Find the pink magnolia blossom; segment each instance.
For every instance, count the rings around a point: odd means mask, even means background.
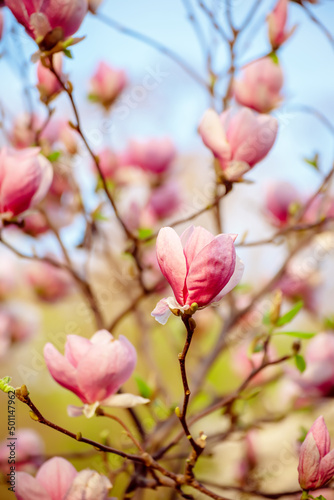
[[[163,298],[157,305],[152,314],[160,324],[165,324],[172,310],[178,310],[182,312],[189,310],[192,304],[196,303],[199,308],[205,307],[212,303],[217,302],[238,284],[242,276],[244,266],[236,254],[234,246],[236,235],[222,234],[215,237],[205,229],[201,227],[190,226],[180,237],[172,228],[167,227],[160,229],[157,241],[157,258],[161,271],[171,286],[175,297]]]
[[[17,472],[15,489],[16,499],[21,500],[107,500],[109,491],[112,486],[108,478],[88,469],[82,471],[78,473],[71,463],[61,457],[53,457],[45,462],[40,468],[35,478],[25,472]]]
[[[148,201],[148,209],[153,212],[155,216],[158,220],[163,219],[169,217],[175,213],[180,207],[181,203],[181,194],[179,184],[173,181],[168,182],[164,183],[152,190],[152,192]]]
[[[293,28],[289,31],[286,30],[286,26],[288,10],[288,0],[278,0],[277,4],[271,13],[267,17],[268,29],[269,35],[269,39],[273,50],[277,50],[292,34],[295,28]]]
[[[103,105],[104,107],[109,108],[113,103],[125,87],[127,83],[126,74],[124,70],[118,70],[113,68],[104,62],[100,62],[96,71],[90,81],[90,85],[91,89],[90,93],[90,97]]]
[[[4,9],[0,8],[0,40],[2,39],[4,26],[4,19],[3,10]]]
[[[44,442],[38,433],[32,429],[26,428],[21,428],[16,433],[16,437],[15,458],[16,462],[15,466],[17,471],[21,470],[26,471],[30,471],[35,470],[40,465],[45,449]],[[8,439],[0,443],[0,470],[6,473],[10,470],[10,466],[8,463]]]
[[[30,262],[25,271],[25,276],[28,283],[33,289],[37,296],[43,301],[52,303],[60,300],[64,298],[72,291],[73,285],[73,281],[68,272],[67,271],[56,267],[46,262],[34,261],[36,262]]]
[[[28,33],[34,40],[44,36],[55,28],[62,28],[64,37],[67,38],[74,34],[79,28],[87,12],[88,8],[87,0],[39,0],[38,2],[30,0],[5,0],[5,3],[13,13],[19,23],[23,25]]]
[[[124,160],[129,165],[133,165],[141,168],[143,171],[155,174],[162,174],[168,171],[176,155],[175,147],[172,141],[168,138],[163,138],[159,139],[149,139],[145,141],[141,141],[133,140],[129,143]]]
[[[15,150],[4,147],[0,153],[0,211],[3,216],[10,218],[17,215],[38,204],[45,196],[51,184],[53,175],[52,165],[44,156],[40,155],[40,148],[30,148],[19,150]]]
[[[330,451],[330,436],[323,417],[319,416],[315,421],[309,431],[301,447],[300,452],[298,469],[300,486],[304,490],[314,490],[326,484],[334,476],[334,450]]]
[[[38,80],[37,87],[40,93],[41,101],[47,104],[56,96],[61,92],[63,88],[61,84],[53,73],[46,67],[40,61],[37,66],[37,78]],[[62,73],[62,53],[56,53],[53,57],[53,62],[56,73],[60,76],[61,79],[64,79],[64,75]]]
[[[137,404],[145,403],[149,401],[130,394],[115,394],[118,390],[130,377],[135,367],[137,359],[135,348],[124,336],[120,336],[119,340],[114,340],[113,336],[106,330],[99,330],[90,340],[76,335],[68,335],[65,347],[65,356],[61,355],[52,344],[48,343],[44,349],[44,355],[47,366],[52,376],[60,385],[73,392],[81,399],[85,406],[83,408],[69,407],[70,416],[76,416],[83,413],[88,417],[93,416],[98,405],[131,407]]]
[[[199,127],[199,132],[204,143],[212,152],[217,159],[227,179],[231,181],[237,180],[257,163],[261,161],[269,152],[273,145],[277,134],[278,124],[277,120],[273,117],[266,115],[259,115],[247,108],[242,108],[234,114],[229,110],[219,115],[212,109],[206,110]]]
[[[98,155],[99,159],[99,164],[102,174],[104,178],[110,180],[114,179],[118,169],[119,165],[119,161],[118,157],[112,150],[108,148],[104,148]],[[94,163],[94,168],[96,172],[96,167]]]
[[[329,333],[322,332],[316,335],[308,344],[305,357],[307,366],[305,371],[301,374],[298,372],[289,370],[288,374],[295,384],[301,388],[306,396],[317,397],[324,397],[333,395],[334,391],[334,335]]]
[[[294,205],[301,205],[302,203],[301,197],[296,188],[287,182],[277,182],[277,183],[269,185],[266,192],[266,197],[265,201],[266,205],[266,211],[270,219],[274,226],[283,227],[288,224],[291,218],[291,210]]]
[[[334,201],[333,197],[321,194],[316,196],[308,207],[303,217],[305,222],[311,224],[315,223],[322,219],[327,218],[334,219]]]
[[[267,113],[278,106],[282,99],[280,92],[283,85],[283,73],[280,65],[276,63],[269,57],[265,57],[257,60],[249,64],[244,68],[242,78],[235,81],[233,89],[236,100],[240,105],[248,107],[262,113]]]
[[[311,312],[316,313],[318,308],[317,295],[317,290],[320,284],[320,280],[319,273],[307,270],[301,271],[298,267],[298,263],[287,266],[287,267],[284,273],[272,288],[281,290],[284,296],[293,301],[303,300],[306,309],[307,309]]]

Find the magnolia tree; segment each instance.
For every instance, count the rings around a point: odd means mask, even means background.
[[[244,498],[333,499],[334,453],[331,448],[334,383],[334,317],[319,298],[328,280],[319,268],[334,248],[332,229],[334,201],[330,191],[334,167],[322,160],[322,151],[295,167],[301,180],[306,169],[313,169],[314,187],[306,189],[284,177],[259,190],[256,219],[250,206],[241,218],[235,208],[254,186],[253,174],[264,157],[269,174],[279,130],[287,124],[284,116],[286,71],[281,62],[282,51],[292,46],[303,21],[316,28],[324,45],[334,49],[334,40],[318,13],[318,0],[179,2],[205,58],[205,71],[146,33],[122,25],[109,16],[114,7],[94,0],[4,0],[0,13],[3,56],[11,62],[10,42],[14,38],[26,112],[17,109],[12,93],[1,97],[0,208],[1,217],[0,310],[0,353],[4,367],[1,380],[3,441],[0,446],[2,497],[23,500],[66,500],[211,498],[224,500]],[[98,37],[101,24],[159,52],[189,78],[189,99],[192,79],[206,97],[199,121],[188,126],[197,131],[195,151],[184,153],[175,146],[176,138],[160,134],[142,139],[125,133],[125,147],[106,139],[98,148],[87,132],[93,108],[103,127],[126,128],[130,108],[134,116],[141,94],[154,89],[162,75],[149,71],[140,87],[124,98],[131,81],[127,69],[114,67],[95,52],[96,69],[88,82],[76,84],[70,68],[84,43],[89,52],[89,39],[76,34],[85,19],[90,18]],[[334,124],[319,110],[303,102],[293,112],[311,115],[314,133],[320,128],[333,136]],[[250,47],[258,30],[264,33],[261,53],[245,61],[244,39]],[[263,258],[262,247],[277,249],[268,266]],[[19,44],[31,48],[28,63]],[[110,53],[122,54],[122,47],[110,45]],[[298,54],[289,74],[298,73]],[[257,239],[257,227],[265,227],[266,234]],[[173,39],[174,25],[163,25]],[[173,114],[174,126],[185,117]],[[155,109],[147,111],[147,121],[154,118]],[[86,87],[89,104],[83,100],[82,89]],[[16,115],[8,107],[11,98]],[[34,73],[34,86],[27,79]],[[102,37],[101,46],[110,44]]]

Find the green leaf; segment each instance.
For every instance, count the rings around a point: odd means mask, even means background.
[[[305,339],[309,339],[314,337],[317,334],[313,332],[304,332],[286,331],[281,331],[279,332],[275,332],[274,336],[275,335],[285,335],[297,338]]]
[[[326,498],[322,495],[318,496],[314,499],[317,500],[326,500]]]
[[[279,60],[277,55],[276,52],[272,51],[274,52],[271,52],[269,56],[275,64],[279,65]]]
[[[135,378],[140,396],[141,396],[144,398],[150,399],[152,397],[153,391],[147,383],[147,382],[142,379],[139,375],[136,375]]]
[[[70,50],[66,48],[64,48],[63,51],[65,56],[71,59],[73,59],[73,56]]]
[[[305,360],[302,355],[298,354],[296,354],[295,357],[295,363],[298,370],[302,373],[304,372],[306,368],[306,364]]]
[[[292,320],[298,313],[302,308],[304,304],[303,301],[298,301],[293,308],[285,314],[279,318],[276,324],[278,326],[282,326],[292,321]]]
[[[11,386],[9,384],[10,380],[11,382],[11,377],[7,376],[6,376],[1,379],[0,380],[0,390],[1,390],[6,393],[11,392],[15,392],[15,389]]]
[[[97,220],[106,221],[108,220],[108,217],[104,215],[100,212],[95,212],[92,214],[93,220]]]
[[[152,229],[150,228],[140,228],[138,231],[138,239],[143,240],[152,235],[153,233]]]
[[[304,158],[304,161],[308,164],[314,168],[318,171],[320,170],[319,167],[319,155],[320,154],[316,153],[313,158]]]
[[[263,317],[262,322],[263,324],[269,326],[267,325],[271,325],[270,314],[269,310],[268,312],[265,313]]]
[[[47,156],[47,158],[50,162],[54,162],[58,160],[61,155],[61,152],[59,151],[55,151],[51,153]]]

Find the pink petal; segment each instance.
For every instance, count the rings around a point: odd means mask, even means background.
[[[65,357],[61,355],[53,345],[49,343],[47,343],[44,348],[44,356],[48,370],[57,383],[69,390],[75,393],[84,403],[87,402],[84,396],[79,389],[77,379],[77,371]]]
[[[112,335],[109,331],[105,330],[99,330],[91,337],[90,342],[92,344],[108,344],[114,339]]]
[[[91,346],[91,341],[83,337],[76,335],[68,335],[65,346],[65,357],[74,368],[76,368],[80,359],[84,356]]]
[[[41,483],[35,478],[25,472],[17,471],[16,476],[15,493],[17,500],[52,500],[50,495]]]
[[[309,431],[302,445],[300,450],[299,465],[298,464],[299,482],[303,489],[310,489],[311,485],[315,485],[317,481],[319,474],[320,458],[319,451],[313,436]]]
[[[51,163],[42,155],[38,155],[37,159],[39,163],[41,172],[41,180],[38,188],[33,197],[31,201],[31,205],[37,205],[46,195],[51,185],[53,178],[53,169]]]
[[[48,491],[52,500],[60,500],[64,498],[73,481],[78,474],[73,465],[62,457],[53,457],[47,461],[42,465],[37,473],[36,478],[41,485]]]
[[[64,500],[107,500],[109,490],[111,489],[112,485],[108,478],[104,476],[93,470],[86,469],[79,472],[72,485]]]
[[[187,239],[186,243],[184,247],[184,253],[186,260],[188,269],[196,256],[204,247],[214,240],[214,236],[208,231],[202,227],[195,227]],[[181,236],[181,242],[182,240],[182,234]]]
[[[325,422],[323,416],[319,416],[315,421],[311,427],[308,434],[312,434],[314,438],[319,451],[320,458],[322,458],[329,453],[330,449],[330,436]]]
[[[226,138],[225,130],[219,116],[213,109],[208,109],[205,113],[199,126],[199,132],[204,143],[213,153],[214,155],[225,163],[231,159],[231,149]]]
[[[112,341],[107,344],[94,344],[78,364],[77,380],[81,392],[85,395],[87,402],[92,403],[97,401],[101,401],[118,390],[121,385],[130,377],[135,367],[137,358],[135,349],[129,341],[121,335],[119,340]]]
[[[319,470],[319,474],[320,478],[322,478],[321,486],[327,483],[334,475],[334,450],[330,452],[321,460]]]
[[[195,302],[201,307],[208,305],[219,293],[225,287],[232,276],[235,269],[236,257],[233,239],[228,235],[221,234],[215,238],[212,242],[205,246],[197,255],[190,266],[186,282],[188,294],[187,299],[187,304],[190,305]]]
[[[166,227],[160,230],[158,235],[156,244],[157,258],[161,271],[169,283],[173,290],[177,302],[182,305],[184,303],[183,292],[187,271],[186,262],[180,238],[172,228]]]
[[[237,286],[241,279],[244,271],[244,265],[240,258],[236,255],[236,263],[234,271],[230,279],[227,284],[218,295],[214,298],[213,302],[219,302],[222,298],[224,296]]]

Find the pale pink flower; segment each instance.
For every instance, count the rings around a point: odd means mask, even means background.
[[[292,34],[295,28],[294,26],[289,32],[286,28],[288,9],[288,0],[278,0],[277,4],[271,13],[267,17],[268,28],[269,36],[269,40],[273,49],[273,50],[277,50]]]
[[[320,283],[319,273],[312,271],[302,272],[298,267],[298,263],[295,264],[287,266],[287,267],[284,273],[277,282],[273,286],[274,289],[280,289],[285,297],[292,300],[292,301],[303,300],[306,309],[316,314],[318,308],[317,293]]]
[[[104,178],[110,180],[114,179],[119,166],[119,161],[118,157],[112,150],[108,148],[104,148],[98,155],[99,159],[99,164],[102,174]],[[96,172],[96,167],[94,163],[93,167],[94,166]]]
[[[261,113],[266,113],[277,107],[280,103],[282,99],[280,92],[283,85],[283,73],[280,65],[274,62],[270,56],[257,60],[247,65],[243,70],[243,74],[241,79],[234,82],[233,90],[236,100],[239,104],[250,108]]]
[[[35,478],[25,472],[17,472],[15,488],[15,492],[17,500],[73,500],[107,500],[109,491],[112,485],[107,477],[87,469],[78,473],[71,463],[61,457],[53,457],[45,462],[38,471]]]
[[[298,468],[300,486],[304,490],[314,490],[324,485],[330,481],[334,474],[334,450],[330,451],[330,436],[323,417],[319,416],[315,421],[309,431],[300,449],[299,463]]]
[[[215,237],[205,229],[201,227],[190,226],[180,237],[172,228],[167,227],[160,229],[156,245],[158,262],[162,273],[169,283],[174,293],[174,297],[164,298],[157,305],[152,314],[160,324],[165,324],[173,310],[178,310],[182,312],[189,310],[192,304],[196,303],[200,309],[218,301],[238,284],[242,276],[244,266],[236,254],[234,246],[236,235],[222,234]]]
[[[44,347],[44,355],[47,366],[52,376],[60,385],[73,392],[81,399],[85,406],[80,408],[69,406],[69,412],[72,417],[83,413],[88,417],[93,416],[98,405],[129,407],[148,402],[148,400],[129,394],[115,394],[118,390],[131,376],[135,367],[137,359],[136,351],[132,344],[122,335],[117,341],[107,330],[100,330],[89,340],[83,337],[68,334],[65,346],[65,355],[61,355],[53,345],[49,343]]]
[[[334,201],[333,197],[324,194],[320,194],[314,198],[312,202],[308,207],[305,213],[304,212],[303,220],[308,223],[311,224],[315,223],[325,218],[329,218],[334,219]]]
[[[39,61],[37,68],[37,78],[38,80],[37,87],[40,93],[41,101],[47,104],[62,91],[63,88],[61,84],[53,73]],[[54,68],[56,72],[63,81],[65,77],[62,73],[62,53],[56,53],[53,57],[53,62]]]
[[[143,141],[131,140],[129,144],[123,161],[130,165],[139,167],[146,172],[157,174],[163,174],[169,170],[176,155],[175,147],[172,141],[168,138],[163,138],[149,139]]]
[[[226,111],[219,115],[212,109],[206,110],[199,127],[199,132],[204,143],[212,152],[217,159],[226,178],[231,181],[237,180],[265,157],[272,147],[276,138],[278,127],[278,121],[273,117],[262,114],[260,115],[247,108],[243,108],[234,113],[230,110]]]
[[[10,218],[17,215],[38,204],[45,196],[51,184],[53,175],[52,165],[44,156],[40,155],[40,148],[28,148],[20,150],[16,150],[4,147],[0,153],[0,213],[5,217]]]
[[[55,28],[61,28],[63,31],[64,38],[68,38],[78,30],[87,12],[88,8],[87,0],[41,0],[37,1],[27,0],[5,0],[5,3],[13,13],[19,23],[23,25],[28,33],[34,40],[44,36]]]
[[[302,374],[298,372],[289,370],[289,375],[296,384],[303,389],[303,393],[307,396],[316,397],[324,397],[333,395],[334,391],[334,335],[330,333],[323,332],[316,335],[308,344],[305,357],[307,368]]]
[[[28,283],[33,289],[38,298],[46,302],[56,302],[65,298],[73,290],[73,280],[67,271],[54,266],[47,262],[35,261],[28,264],[25,270],[25,276]]]
[[[148,201],[148,209],[153,212],[153,213],[157,220],[162,219],[169,217],[175,213],[180,207],[181,203],[181,194],[179,184],[173,181],[168,182],[164,183],[152,190],[152,192]]]
[[[32,429],[26,428],[22,428],[17,431],[15,435],[16,439],[15,448],[15,465],[16,471],[31,471],[36,469],[40,465],[45,449],[44,442],[38,433]],[[10,469],[10,464],[8,464],[8,439],[0,443],[0,470],[6,474]]]
[[[113,103],[125,87],[127,83],[127,79],[125,71],[112,68],[111,66],[104,62],[100,62],[96,71],[90,81],[90,86],[91,90],[89,95],[91,99],[100,103],[108,109]]]
[[[2,39],[4,26],[4,19],[3,10],[1,7],[0,12],[0,40]]]
[[[294,206],[300,206],[302,202],[301,196],[295,187],[289,183],[281,181],[274,184],[269,185],[266,191],[265,205],[266,211],[273,225],[280,227],[283,227],[289,223],[291,218],[291,211]]]

